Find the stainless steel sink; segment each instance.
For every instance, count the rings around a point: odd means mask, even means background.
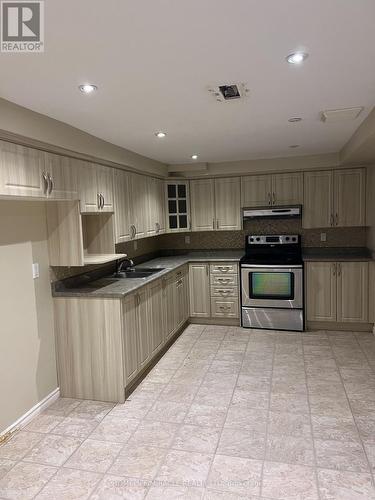
[[[161,272],[165,268],[139,268],[135,269],[130,269],[113,274],[115,278],[126,278],[135,279],[146,278],[154,274]]]

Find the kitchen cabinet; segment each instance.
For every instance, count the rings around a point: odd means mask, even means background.
[[[239,318],[238,267],[237,263],[226,262],[210,263],[210,279],[211,287],[210,291],[211,307],[211,316],[214,318]]]
[[[148,292],[147,287],[143,287],[135,294],[136,304],[137,302],[138,336],[139,347],[138,352],[138,371],[142,370],[148,363],[151,358],[151,351],[149,339],[149,315]]]
[[[188,267],[184,267],[184,268],[176,273],[176,329],[182,327],[189,317],[189,288]]]
[[[190,181],[191,199],[191,205],[192,227],[192,231],[211,231],[216,228],[215,219],[215,209],[214,186],[214,179],[200,179]]]
[[[306,299],[307,321],[336,321],[337,315],[337,293],[336,270],[336,263],[332,262],[308,262],[306,265]]]
[[[210,291],[209,264],[207,263],[191,263],[189,266],[189,280],[190,314],[191,317],[211,317]]]
[[[47,194],[48,185],[44,173],[44,159],[41,151],[2,141],[0,141],[0,194],[7,196],[14,196],[36,198],[44,198]]]
[[[130,176],[129,189],[130,211],[130,223],[131,221],[130,235],[131,239],[138,239],[146,237],[147,219],[148,200],[147,197],[147,178],[141,175],[132,173]]]
[[[242,207],[258,207],[303,204],[303,180],[302,173],[298,172],[290,173],[270,174],[246,176],[241,178],[241,189]]]
[[[165,184],[166,228],[167,232],[185,232],[191,229],[190,212],[189,187],[189,181],[167,181]]]
[[[46,194],[48,199],[57,200],[78,200],[78,179],[77,174],[79,162],[73,159],[59,155],[44,153],[44,163],[43,170],[47,185]]]
[[[303,228],[344,227],[353,226],[365,226],[365,169],[361,168],[329,171],[306,172],[304,175],[304,193]]]
[[[150,351],[152,357],[157,354],[164,344],[165,340],[164,315],[163,316],[164,302],[162,281],[161,279],[151,283],[148,287],[148,320],[149,322],[148,327]]]
[[[147,221],[146,236],[153,236],[165,233],[165,222],[164,199],[164,182],[158,179],[150,177],[146,177],[147,189]]]
[[[215,191],[215,208],[216,230],[228,231],[229,230],[241,230],[241,207],[240,198],[241,194],[240,181],[240,177],[232,177],[230,178],[225,178],[215,179],[214,185]]]
[[[307,321],[368,323],[368,305],[369,301],[368,272],[369,270],[367,262],[308,262],[306,268],[306,299]]]
[[[81,204],[81,212],[84,213],[110,212],[114,212],[113,193],[113,173],[114,169],[100,165],[84,162],[80,162],[78,178],[79,195]]]
[[[192,226],[193,231],[205,231],[220,230],[224,231],[241,229],[240,184],[240,177],[234,177],[232,178],[208,179],[191,180]]]
[[[130,174],[123,170],[115,169],[114,174],[114,199],[115,209],[114,213],[115,217],[115,239],[116,243],[121,243],[129,241],[131,237],[130,207],[129,184],[129,176]]]
[[[337,274],[337,321],[342,322],[352,322],[359,323],[368,321],[369,285],[368,277],[369,269],[367,262],[339,262],[336,264]]]
[[[122,317],[124,361],[125,385],[128,385],[136,376],[138,372],[138,335],[139,331],[138,326],[137,301],[135,294],[125,297],[122,301]]]
[[[165,306],[164,315],[165,313],[164,320],[166,336],[166,341],[186,322],[189,316],[188,299],[188,268],[184,267],[176,272],[172,273],[165,278],[163,278],[163,293]]]

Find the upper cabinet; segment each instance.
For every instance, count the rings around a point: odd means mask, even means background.
[[[147,230],[146,232],[147,236],[153,236],[165,233],[165,221],[164,198],[164,183],[162,180],[151,177],[146,177],[147,189]]]
[[[89,162],[80,162],[78,183],[81,206],[81,212],[84,213],[110,212],[114,212],[113,193],[113,173],[114,169],[100,165],[88,163]]]
[[[44,157],[41,151],[2,141],[0,141],[0,194],[8,196],[16,196],[42,198],[47,197],[48,187],[48,182],[43,170],[44,164]]]
[[[303,178],[300,172],[291,173],[256,175],[242,177],[241,185],[242,207],[258,207],[284,205],[289,205],[302,204],[303,200]]]
[[[241,229],[240,184],[240,177],[231,177],[229,178],[206,179],[192,180],[190,184],[191,188],[192,220],[192,227],[193,231],[205,231],[220,230],[224,231]]]
[[[241,230],[241,216],[240,195],[241,197],[240,181],[240,177],[231,177],[229,178],[223,178],[215,179],[214,188],[215,186],[215,207],[216,229],[225,231],[232,230]]]
[[[129,193],[129,180],[130,174],[127,172],[119,169],[115,169],[114,174],[114,198],[115,206],[114,210],[115,214],[115,239],[116,243],[122,243],[131,240],[130,204]]]
[[[191,229],[190,215],[189,190],[189,181],[167,181],[165,184],[166,217],[166,227],[168,232],[185,232]]]
[[[44,167],[43,172],[47,179],[47,194],[48,198],[56,200],[78,200],[78,177],[77,175],[79,162],[73,159],[59,155],[44,153]]]
[[[304,175],[304,193],[303,226],[305,228],[342,227],[365,226],[365,169],[360,168],[354,169],[346,169],[334,171],[328,171],[306,172]]]
[[[148,208],[147,189],[147,177],[131,173],[129,180],[129,214],[131,226],[131,230],[130,235],[131,239],[139,239],[147,236],[146,232],[147,228],[147,212]]]

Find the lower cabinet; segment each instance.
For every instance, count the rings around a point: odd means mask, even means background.
[[[189,281],[190,285],[189,289],[190,315],[192,317],[211,317],[210,296],[210,290],[209,267],[209,263],[193,263],[189,265]]]
[[[187,266],[174,273],[163,279],[163,292],[165,305],[164,312],[164,320],[166,336],[167,341],[187,320],[189,316],[188,293],[188,269]]]
[[[368,262],[308,262],[306,266],[306,299],[307,321],[336,322],[367,323],[369,320],[368,308],[369,302],[369,266]]]
[[[164,344],[166,338],[164,326],[164,317],[163,310],[164,301],[162,280],[157,280],[149,285],[148,290],[148,325],[149,341],[151,357],[157,354]]]

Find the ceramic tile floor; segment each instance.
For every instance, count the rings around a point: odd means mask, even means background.
[[[0,448],[0,498],[21,500],[35,498],[39,500],[82,499],[203,499],[364,500],[375,499],[375,337],[370,333],[330,332],[288,333],[244,330],[234,327],[190,325],[125,404],[114,405],[106,403],[61,399]]]

